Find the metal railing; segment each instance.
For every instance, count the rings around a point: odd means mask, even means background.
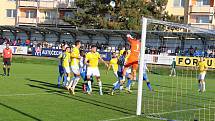
[[[37,7],[42,9],[43,8],[50,8],[48,9],[53,8],[72,8],[76,7],[75,3],[73,2],[64,1],[62,0],[63,1],[59,0],[61,1],[57,0],[19,0],[18,2],[18,6],[21,7]]]

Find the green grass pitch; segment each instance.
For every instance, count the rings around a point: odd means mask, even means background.
[[[81,80],[79,83],[76,94],[75,96],[69,95],[69,93],[63,89],[56,88],[58,72],[57,61],[53,60],[15,59],[11,71],[11,76],[7,77],[0,76],[0,121],[61,121],[103,121],[105,120],[110,121],[114,120],[127,121],[151,121],[157,119],[150,119],[145,117],[148,116],[156,118],[158,117],[173,119],[175,118],[191,120],[195,117],[202,119],[209,119],[213,121],[215,117],[214,108],[206,109],[206,106],[215,107],[215,89],[214,76],[213,72],[208,73],[206,87],[207,91],[204,93],[197,93],[197,84],[195,71],[186,71],[186,69],[182,69],[178,70],[178,76],[173,78],[168,76],[169,72],[169,68],[162,68],[159,66],[152,66],[148,67],[153,71],[148,75],[155,92],[149,92],[144,82],[143,99],[143,112],[145,115],[138,117],[135,116],[136,108],[136,100],[137,96],[136,85],[131,95],[124,92],[118,92],[113,97],[106,93],[108,93],[116,79],[110,71],[107,75],[105,67],[101,67],[101,76],[103,83],[103,89],[105,93],[102,97],[98,95],[98,86],[94,84],[93,93],[91,96],[83,94],[81,90]]]

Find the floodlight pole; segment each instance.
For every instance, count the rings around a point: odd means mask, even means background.
[[[147,19],[143,17],[142,18],[142,27],[141,40],[141,44],[140,59],[139,63],[140,65],[139,70],[138,85],[137,101],[137,106],[136,115],[141,115],[142,100],[142,96],[143,80],[143,68],[144,64],[145,48],[146,39],[147,23]]]

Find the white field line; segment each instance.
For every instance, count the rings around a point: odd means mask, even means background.
[[[44,95],[55,94],[53,93],[22,93],[18,94],[0,94],[0,97],[6,97],[19,96],[29,96],[40,95]]]
[[[158,118],[150,116],[146,116],[146,118],[159,120],[163,120],[168,121],[170,119],[162,118]],[[180,121],[178,120],[173,120],[174,121]],[[172,120],[171,120],[171,121],[172,121]]]
[[[123,117],[112,119],[100,120],[101,121],[116,121],[126,119],[130,119],[131,118],[138,117],[136,115],[132,115],[130,116]]]
[[[189,109],[179,110],[167,112],[159,113],[153,113],[149,115],[160,115],[172,113],[184,112],[191,111],[202,110],[206,109],[210,109],[215,108],[215,107],[211,107],[207,108],[203,108]]]

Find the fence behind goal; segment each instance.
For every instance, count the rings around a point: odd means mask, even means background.
[[[150,92],[145,85],[143,88],[142,95],[142,115],[149,118],[161,120],[171,120],[204,121],[215,121],[215,93],[214,89],[215,85],[214,78],[215,78],[213,70],[215,62],[215,59],[212,59],[210,55],[209,50],[214,51],[214,43],[211,39],[215,35],[215,31],[211,30],[202,29],[197,27],[192,27],[188,25],[174,23],[149,19],[147,19],[147,28],[146,41],[143,37],[141,42],[145,42],[145,52],[151,55],[143,54],[141,56],[142,60],[146,61],[149,70],[148,77],[151,83],[154,90]],[[205,56],[209,68],[205,77],[206,83],[206,92],[198,92],[198,76],[199,74],[198,69],[196,66],[196,62],[199,61],[199,57],[192,57],[195,56]],[[176,75],[170,75],[171,69],[171,64],[174,57],[176,61]],[[151,41],[154,36],[154,42],[148,41],[150,39]],[[142,76],[140,72],[138,76]],[[157,33],[158,30],[162,32]]]

